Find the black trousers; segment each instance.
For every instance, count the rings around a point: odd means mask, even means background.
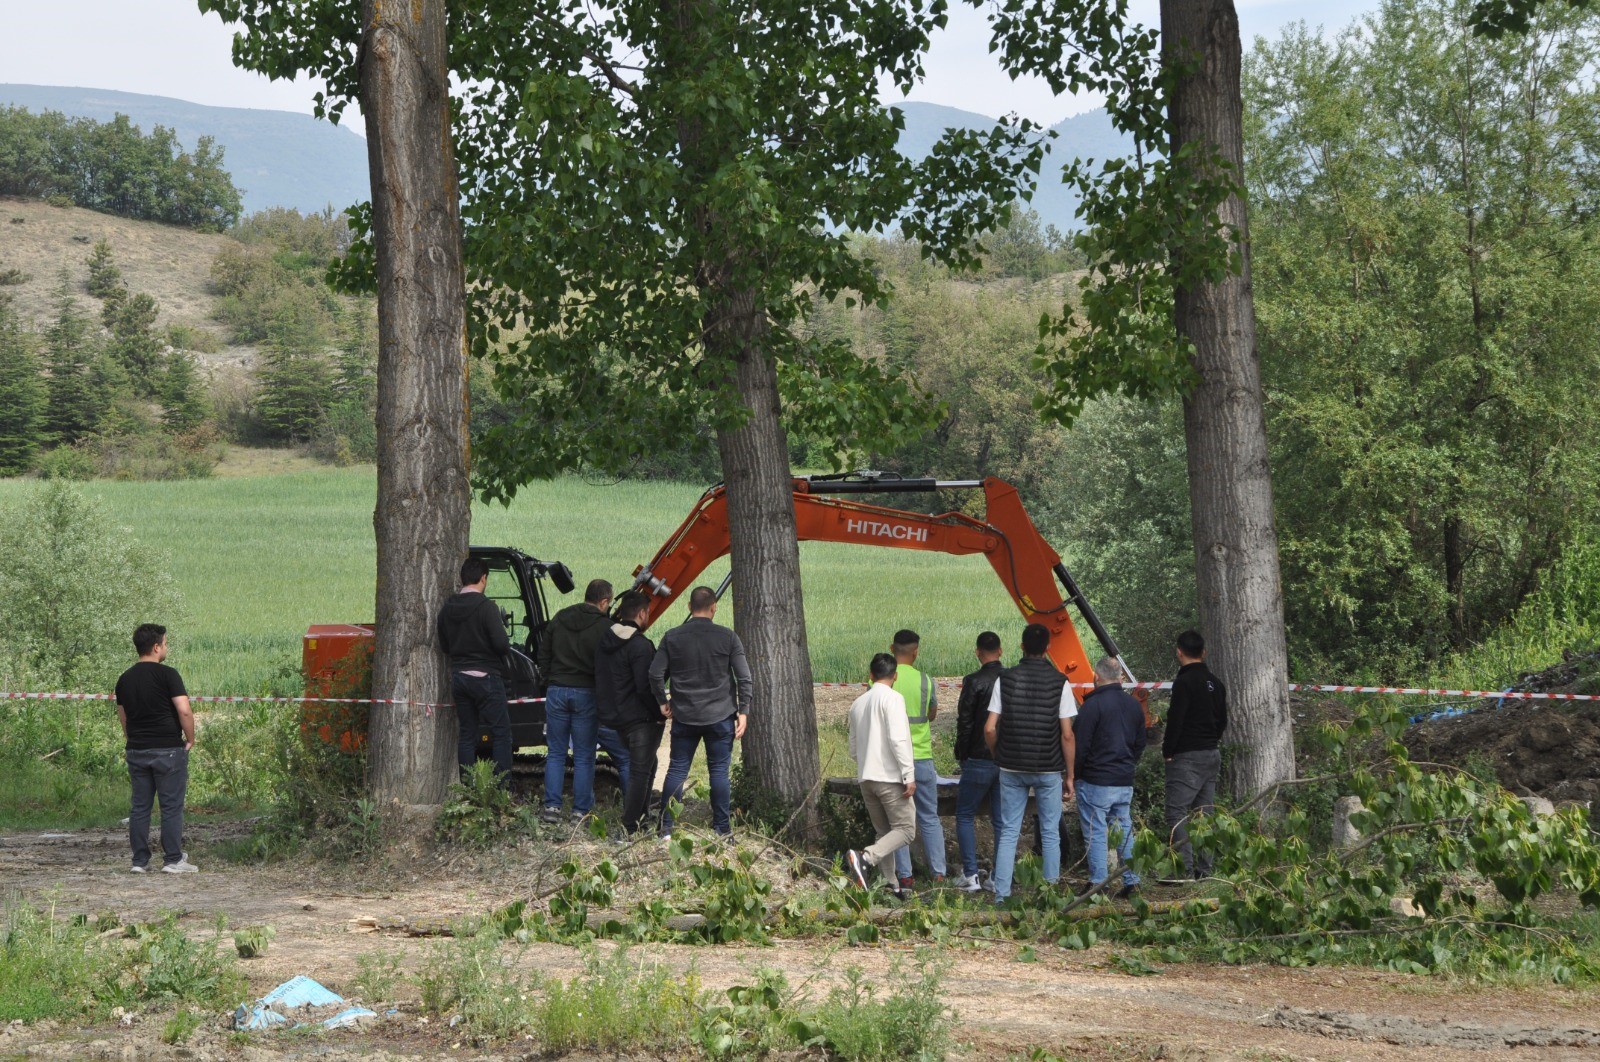
[[[183,836],[189,753],[182,746],[163,749],[125,750],[125,758],[129,771],[131,790],[129,834],[133,866],[146,867],[150,861],[149,832],[153,804],[159,799],[161,815],[160,837],[165,864],[174,864],[183,859]]]
[[[637,831],[648,809],[658,762],[658,753],[665,729],[665,723],[631,723],[620,733],[626,743],[629,757],[629,771],[625,783],[623,825],[630,835]]]
[[[496,675],[476,677],[457,672],[452,675],[452,696],[458,716],[458,762],[463,774],[476,762],[479,738],[482,728],[489,728],[496,771],[503,785],[508,785],[513,755],[506,690],[503,679]]]

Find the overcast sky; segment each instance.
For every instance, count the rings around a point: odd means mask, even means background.
[[[231,66],[231,30],[215,15],[201,15],[194,0],[0,0],[0,82],[88,87],[168,96],[205,104],[309,112],[317,84],[309,79],[277,83]],[[989,53],[983,15],[965,4],[954,4],[949,28],[936,39],[927,63],[928,79],[908,97],[994,116],[1011,112],[1048,124],[1098,105],[1098,99],[1055,98],[1041,82],[1013,82],[999,71]],[[1376,5],[1378,0],[1237,0],[1246,44],[1256,35],[1276,36],[1284,25],[1301,18],[1335,30]],[[1139,19],[1152,23],[1157,17],[1157,0],[1134,0],[1133,9]]]

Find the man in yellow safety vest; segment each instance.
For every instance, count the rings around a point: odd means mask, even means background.
[[[937,713],[937,697],[934,680],[913,666],[919,654],[920,639],[917,633],[903,628],[894,635],[891,649],[897,664],[897,678],[892,688],[904,697],[912,742],[915,776],[916,835],[922,846],[926,862],[935,882],[943,881],[946,873],[945,841],[938,813],[938,781],[932,753],[931,723]],[[912,887],[912,868],[910,845],[896,851],[896,873],[902,890]]]

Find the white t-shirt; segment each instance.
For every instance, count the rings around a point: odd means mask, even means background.
[[[1074,718],[1077,713],[1077,701],[1073,690],[1070,684],[1063,684],[1058,711],[1058,719],[1064,720]],[[1001,682],[995,681],[988,708],[989,714],[1002,715]]]

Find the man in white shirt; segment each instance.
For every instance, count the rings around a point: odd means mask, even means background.
[[[860,887],[867,888],[867,867],[887,867],[895,894],[900,895],[900,886],[893,874],[893,854],[909,845],[916,837],[916,819],[913,798],[916,789],[914,756],[904,697],[893,689],[898,674],[894,656],[881,652],[870,661],[871,688],[853,703],[848,716],[850,751],[858,766],[858,782],[877,835],[876,843],[864,850],[850,850],[844,855],[847,869]]]
[[[1041,841],[1044,880],[1054,884],[1060,874],[1060,824],[1063,800],[1074,797],[1075,739],[1071,721],[1078,711],[1072,689],[1047,656],[1051,632],[1041,624],[1029,624],[1021,636],[1023,657],[1017,666],[1003,671],[991,695],[984,737],[1000,771],[1000,834],[996,841],[994,881],[997,902],[1004,902],[1010,893],[1015,863],[1015,851],[1030,787],[1035,793]]]

